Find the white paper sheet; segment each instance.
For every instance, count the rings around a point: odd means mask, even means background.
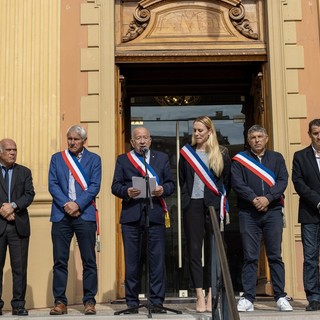
[[[133,176],[132,179],[132,183],[133,187],[140,190],[142,192],[136,197],[134,197],[134,199],[141,198],[146,198],[146,181],[144,177],[139,177]],[[152,177],[150,177],[149,180],[149,185],[151,192],[151,196],[152,194],[152,193],[156,188],[156,178]]]

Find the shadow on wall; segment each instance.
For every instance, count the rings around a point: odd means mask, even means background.
[[[11,268],[4,273],[3,282],[3,290],[2,299],[4,302],[4,306],[3,310],[6,311],[11,311],[12,307],[11,308],[12,292],[12,275]],[[28,305],[34,305],[33,291],[31,286],[27,284],[27,296],[26,300],[28,301]],[[9,262],[9,256],[8,258],[7,256],[8,260]]]

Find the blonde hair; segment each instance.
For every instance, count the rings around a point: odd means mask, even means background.
[[[220,177],[222,173],[224,166],[224,164],[222,154],[222,150],[219,145],[216,132],[215,127],[212,120],[207,116],[201,116],[197,118],[196,118],[193,123],[198,122],[199,122],[206,126],[207,129],[211,131],[211,133],[208,138],[206,145],[206,151],[208,155],[209,168],[213,170],[216,175],[216,176]],[[194,136],[194,132],[192,135],[192,139],[191,146],[196,145],[196,142]]]

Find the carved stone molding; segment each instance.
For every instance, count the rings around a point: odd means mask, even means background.
[[[130,23],[129,28],[126,34],[122,39],[122,43],[127,42],[132,40],[138,37],[145,29],[148,25],[150,19],[150,15],[151,15],[149,10],[144,8],[139,4],[134,13],[134,20]]]
[[[251,28],[249,20],[245,18],[245,9],[242,4],[239,4],[239,5],[229,10],[229,16],[232,23],[237,30],[243,35],[248,38],[255,39],[253,40],[258,40],[258,34],[253,32],[252,28]]]
[[[122,43],[129,42],[137,38],[145,31],[149,24],[151,16],[152,10],[158,7],[175,3],[171,0],[141,0],[138,4],[134,12],[134,19],[130,24],[125,36],[122,37]],[[215,1],[217,5],[225,8],[229,8],[229,19],[235,29],[241,34],[247,38],[251,39],[258,40],[258,34],[253,32],[253,30],[248,19],[246,19],[245,9],[240,0],[219,0]],[[183,4],[183,9],[188,12],[189,15],[194,7],[194,14],[201,23],[206,24],[215,24],[216,29],[220,24],[218,15],[223,13],[221,12],[211,12],[208,16],[212,18],[212,21],[205,21],[208,17],[200,12],[198,4],[202,3],[203,8],[207,8],[204,4],[208,1],[201,1],[197,4],[193,1],[182,1],[176,6],[180,8]],[[172,13],[173,16],[177,14],[177,10],[172,10],[167,12],[168,17]],[[206,9],[202,9],[203,13]],[[212,1],[209,2],[212,6]]]

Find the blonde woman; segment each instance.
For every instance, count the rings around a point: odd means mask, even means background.
[[[230,185],[230,169],[231,161],[227,149],[219,145],[214,125],[211,119],[207,116],[201,116],[194,120],[191,146],[186,144],[181,150],[181,155],[179,165],[179,177],[183,214],[183,221],[189,256],[189,265],[191,278],[197,295],[196,312],[212,312],[210,253],[210,240],[209,236],[212,231],[208,208],[213,205],[217,212],[220,212],[220,205],[221,195],[228,192]],[[205,242],[205,254],[204,258],[205,264],[203,268],[202,264],[202,245],[204,240]],[[207,171],[210,182],[207,182],[201,173],[201,169]],[[208,291],[207,302],[203,293],[204,289]]]

